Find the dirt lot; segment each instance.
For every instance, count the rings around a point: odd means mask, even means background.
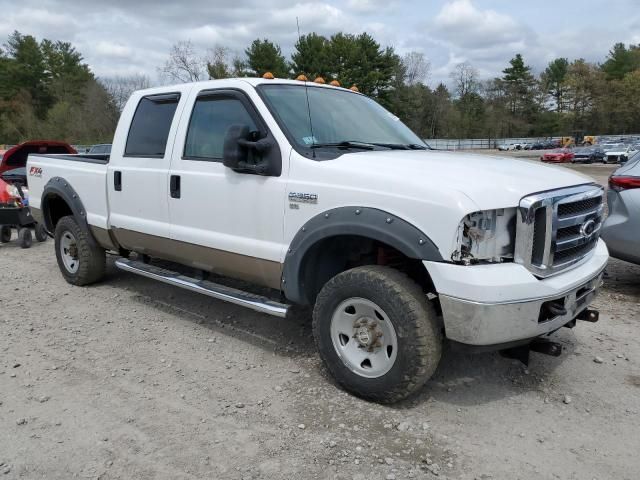
[[[558,359],[534,354],[528,369],[497,354],[465,355],[447,350],[436,376],[416,397],[393,407],[364,402],[339,390],[319,364],[306,317],[284,320],[268,317],[115,270],[111,264],[105,282],[87,289],[68,286],[58,273],[51,240],[24,252],[14,243],[0,246],[0,479],[27,478],[158,479],[389,479],[420,478],[477,479],[638,479],[640,468],[640,267],[612,260],[604,290],[595,303],[602,313],[601,322],[559,331],[555,337],[564,344],[566,353]],[[597,166],[585,169],[603,182],[612,168]]]

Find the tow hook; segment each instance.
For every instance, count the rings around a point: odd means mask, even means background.
[[[599,311],[595,310],[588,309],[584,309],[576,318],[579,320],[585,321],[593,323],[598,322],[599,318]]]
[[[529,355],[531,351],[556,357],[561,356],[563,346],[559,343],[542,339],[537,339],[526,345],[516,347],[500,351],[500,353],[503,357],[518,360],[526,366],[529,364]]]

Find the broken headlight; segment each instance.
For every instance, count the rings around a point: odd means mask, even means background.
[[[460,223],[457,234],[457,247],[452,256],[452,260],[467,264],[485,262],[500,262],[513,259],[514,253],[516,225],[516,208],[507,208],[475,212],[466,216]]]

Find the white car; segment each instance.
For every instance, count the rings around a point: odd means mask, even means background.
[[[498,146],[498,150],[503,151],[507,151],[518,150],[520,149],[520,145],[518,144],[502,144]]]
[[[603,144],[602,147],[604,151],[605,155],[604,159],[605,163],[623,163],[627,161],[629,157],[636,153],[637,150],[635,146],[619,143],[621,144]]]
[[[398,401],[419,389],[433,374],[439,362],[444,340],[472,349],[550,350],[538,341],[563,326],[573,327],[577,320],[597,321],[598,313],[588,308],[600,285],[609,252],[598,236],[604,212],[603,188],[572,171],[528,162],[474,154],[432,151],[396,117],[362,94],[335,86],[275,79],[227,79],[149,89],[134,93],[121,114],[109,158],[89,155],[30,155],[28,161],[32,212],[55,235],[55,253],[62,276],[74,286],[98,282],[104,275],[106,250],[119,256],[114,265],[123,270],[283,318],[292,305],[313,306],[313,332],[320,355],[338,382],[355,395],[382,402]],[[232,289],[206,279],[210,271],[262,287],[262,295]],[[154,265],[155,259],[172,262],[176,267]],[[191,267],[196,273],[185,276],[183,266]]]

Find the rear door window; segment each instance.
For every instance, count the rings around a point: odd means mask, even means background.
[[[143,97],[139,102],[130,127],[125,150],[125,156],[142,157],[164,157],[169,133],[180,96],[180,94],[166,94]]]

